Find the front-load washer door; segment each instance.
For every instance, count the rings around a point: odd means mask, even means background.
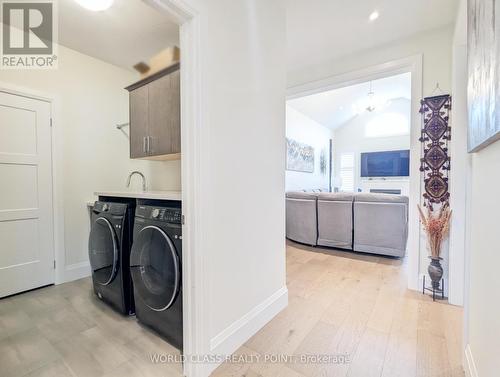
[[[117,237],[112,225],[109,220],[103,217],[96,217],[92,224],[89,240],[89,259],[95,281],[101,285],[107,285],[112,282],[116,275],[119,263],[119,253]]]
[[[130,259],[130,263],[132,279],[136,293],[149,308],[155,311],[163,311],[168,309],[174,301],[180,289],[180,265],[178,256],[173,243],[167,234],[161,229],[155,226],[145,226],[136,236],[133,243]]]

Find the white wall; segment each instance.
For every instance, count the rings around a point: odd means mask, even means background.
[[[461,1],[453,41],[452,88],[451,138],[450,145],[451,164],[450,178],[450,205],[453,210],[453,216],[451,220],[449,245],[450,249],[449,256],[449,302],[456,305],[463,305],[464,299],[465,253],[467,239],[466,234],[466,219],[468,219],[467,203],[469,199],[469,189],[471,156],[467,152],[467,127],[468,123],[467,102],[467,46],[465,1]]]
[[[217,0],[207,7],[211,27],[204,34],[211,37],[205,39],[210,75],[207,79],[210,139],[208,148],[209,152],[207,168],[211,177],[206,187],[207,197],[205,208],[210,215],[210,222],[202,227],[207,236],[206,251],[209,255],[210,307],[210,339],[222,340],[227,328],[285,287],[284,218],[285,92],[285,13],[284,2]]]
[[[201,196],[198,210],[201,214],[196,223],[196,230],[203,240],[198,246],[198,253],[204,256],[205,285],[194,288],[206,292],[206,310],[199,314],[207,324],[203,329],[205,344],[201,345],[206,353],[219,354],[231,353],[252,335],[287,304],[285,265],[285,128],[286,48],[285,2],[281,0],[272,1],[262,0],[243,1],[225,0],[190,0],[186,2],[194,6],[200,16],[200,60],[202,64],[203,126],[199,149],[198,190]],[[206,367],[205,374],[217,366],[213,364]]]
[[[500,142],[497,142],[472,155],[472,171],[471,180],[472,188],[470,222],[470,282],[466,321],[467,330],[466,341],[469,347],[468,352],[475,365],[478,377],[489,377],[497,376],[500,369],[500,323],[498,316],[500,309],[500,300],[498,294],[500,290],[500,276],[497,269],[500,264],[499,246],[500,242],[500,233],[498,227],[498,213],[500,213],[500,202],[494,189],[500,185],[500,177],[497,173],[500,169]]]
[[[390,104],[382,110],[371,112],[364,112],[350,120],[340,127],[334,130],[334,177],[339,176],[341,155],[345,153],[353,153],[355,158],[354,167],[354,192],[358,191],[358,188],[365,192],[369,192],[369,188],[388,188],[401,189],[403,195],[409,195],[409,178],[387,179],[386,181],[376,180],[371,181],[361,178],[361,163],[360,158],[362,152],[372,152],[410,149],[410,142],[409,127],[407,134],[387,137],[366,137],[366,125],[378,117],[385,114],[396,114],[402,116],[410,125],[411,111],[411,100],[401,98],[392,100]]]
[[[329,142],[332,137],[332,130],[313,120],[289,105],[286,105],[286,137],[311,146],[313,147],[315,152],[314,169],[313,173],[290,171],[286,170],[286,191],[308,189],[329,188]],[[320,156],[323,151],[326,161],[326,168],[324,173],[321,172],[320,165]]]
[[[294,71],[288,71],[287,82],[289,88],[298,85],[376,65],[418,54],[423,54],[423,90],[424,96],[430,95],[438,81],[443,91],[449,91],[451,87],[451,53],[453,26],[434,30],[372,49],[364,51],[333,61],[325,60],[322,64],[304,67]]]
[[[64,204],[64,212],[59,214],[64,217],[64,244],[58,246],[65,249],[64,260],[60,260],[66,268],[59,276],[58,280],[77,278],[89,273],[88,262],[88,241],[89,223],[86,202],[94,199],[93,191],[102,190],[124,190],[128,173],[135,169],[143,171],[150,183],[151,189],[180,189],[180,162],[155,162],[130,160],[128,139],[115,128],[116,123],[128,122],[128,92],[122,88],[139,78],[133,73],[61,46],[59,46],[59,67],[55,70],[0,70],[0,85],[18,87],[22,90],[45,92],[55,99],[54,130],[57,142],[56,163],[56,176],[62,184],[55,198],[60,207]],[[136,188],[140,188],[140,181],[135,181]]]
[[[500,263],[500,233],[498,229],[498,214],[500,210],[500,201],[497,194],[500,183],[500,142],[496,142],[476,153],[469,155],[455,162],[459,169],[455,178],[456,185],[460,182],[460,195],[466,198],[465,208],[461,209],[462,214],[453,214],[459,219],[454,219],[452,231],[466,229],[465,242],[465,268],[466,272],[464,314],[464,338],[465,356],[464,367],[469,375],[476,377],[490,377],[497,376],[500,369],[500,322],[497,317],[500,310],[500,275],[497,270]],[[465,107],[466,85],[467,78],[466,73],[466,0],[461,0],[456,27],[454,45],[454,69],[457,73],[454,77],[454,95],[460,102],[455,101],[454,124],[461,127],[458,135],[453,134],[454,142],[463,151],[466,147],[467,112]],[[458,247],[457,252],[462,253],[462,248]],[[462,216],[467,218],[465,225]]]

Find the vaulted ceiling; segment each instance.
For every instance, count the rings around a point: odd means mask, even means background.
[[[305,96],[287,101],[287,104],[303,114],[319,123],[332,129],[336,129],[366,110],[367,105],[374,104],[378,111],[392,100],[399,99],[411,100],[411,73],[406,73],[375,80],[371,82],[371,89],[373,93],[373,103],[368,98],[368,93],[370,90],[370,82],[367,82]]]

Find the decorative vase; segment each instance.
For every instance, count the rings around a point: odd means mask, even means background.
[[[440,260],[442,260],[442,258],[438,257],[428,257],[432,260],[431,261],[428,267],[428,272],[430,277],[432,281],[432,288],[436,290],[440,290],[440,285],[443,274],[443,269],[441,265]]]

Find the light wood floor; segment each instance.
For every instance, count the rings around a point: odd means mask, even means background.
[[[149,357],[153,354],[164,354],[179,355],[178,351],[146,329],[139,325],[134,317],[125,317],[116,313],[93,295],[91,279],[87,278],[73,282],[41,289],[5,299],[0,300],[0,377],[28,376],[33,377],[119,377],[180,376],[182,372],[181,364],[152,363]]]
[[[428,298],[405,289],[406,279],[404,268],[399,260],[329,250],[323,254],[321,250],[290,243],[287,248],[287,273],[290,305],[237,351],[237,355],[259,356],[262,362],[224,364],[213,373],[217,376],[259,376],[280,377],[321,376],[420,376],[463,376],[461,365],[461,331],[462,309],[433,301]],[[127,318],[115,313],[92,295],[90,278],[47,288],[0,300],[0,377],[37,376],[56,377],[181,376],[181,364],[151,362],[151,354],[179,355],[178,351],[137,323],[133,317]],[[347,355],[350,362],[342,364],[329,364],[290,362],[277,363],[263,362],[266,355]]]
[[[213,373],[217,376],[276,377],[327,376],[385,377],[464,376],[461,363],[462,308],[436,302],[418,293],[406,290],[407,278],[402,260],[346,252],[312,248],[289,242],[287,246],[287,283],[289,291],[289,306],[238,350],[237,355],[252,355],[262,361],[269,355],[296,355],[284,363],[261,362],[257,364],[238,363],[224,364]],[[349,356],[349,363],[300,363],[300,355],[345,355]]]

